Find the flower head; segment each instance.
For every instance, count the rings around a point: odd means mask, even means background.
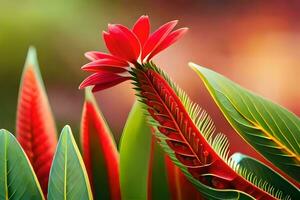
[[[149,62],[154,56],[174,43],[186,33],[187,28],[182,28],[175,30],[173,30],[178,22],[177,20],[171,21],[163,25],[150,35],[150,22],[148,16],[141,16],[134,25],[132,29],[131,29],[119,24],[108,24],[108,31],[103,31],[103,38],[110,54],[94,51],[88,52],[84,55],[92,62],[90,62],[81,68],[86,71],[93,72],[93,74],[84,80],[81,84],[79,88],[82,88],[93,85],[94,86],[93,91],[99,91],[111,87],[129,79],[130,79],[129,73],[127,73],[130,66]]]

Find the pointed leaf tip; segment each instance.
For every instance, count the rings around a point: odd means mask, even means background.
[[[31,66],[34,65],[32,66],[36,66],[38,65],[37,56],[37,52],[35,48],[36,47],[30,46],[28,50],[25,64],[25,67]]]
[[[23,70],[19,88],[18,103],[16,121],[16,136],[20,144],[29,158],[39,180],[45,194],[47,191],[48,180],[51,162],[53,157],[57,142],[56,127],[53,115],[51,110],[38,64],[36,51],[34,47],[29,47],[27,56]]]
[[[51,168],[49,179],[48,196],[48,200],[63,199],[67,198],[68,199],[93,199],[89,181],[88,179],[86,170],[81,156],[72,133],[71,127],[67,124],[62,130],[57,147],[53,162]]]
[[[90,87],[86,87],[85,90],[85,100],[88,101],[92,101],[93,102],[95,98],[94,97],[93,93],[92,92],[92,88],[94,87],[88,86]]]
[[[80,135],[82,148],[83,158],[92,185],[92,189],[94,189],[94,195],[95,199],[120,199],[119,168],[119,156],[118,152],[113,136],[107,123],[105,119],[97,105],[96,100],[93,95],[90,87],[85,90],[85,101],[83,107],[81,122]],[[100,191],[96,188],[101,188],[104,189]]]

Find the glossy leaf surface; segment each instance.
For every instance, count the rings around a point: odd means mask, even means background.
[[[141,103],[136,102],[133,107],[129,115],[125,126],[123,132],[120,145],[120,179],[122,199],[133,199],[146,200],[148,196],[148,181],[149,167],[151,147],[151,139],[152,135],[151,131],[149,127],[146,123],[143,109]]]
[[[54,158],[51,168],[49,181],[48,194],[48,200],[73,200],[80,199],[89,200],[93,199],[88,177],[85,167],[78,148],[73,137],[71,129],[69,126],[65,126],[62,131],[60,137]]]
[[[167,167],[165,162],[165,158],[166,156],[159,144],[157,143],[156,139],[153,134],[152,136],[151,149],[151,156],[149,164],[148,186],[148,199],[170,199],[171,197],[170,184],[169,186],[168,180]]]
[[[299,182],[300,178],[300,119],[294,114],[282,107],[241,87],[223,76],[206,68],[193,64],[189,65],[194,69],[204,82],[207,88],[226,118],[239,134],[262,155],[287,174],[292,178]]]
[[[44,199],[42,191],[35,174],[25,153],[13,135],[7,131],[1,128],[0,133],[0,199],[7,200],[18,200],[23,199],[38,200],[42,200]]]
[[[282,195],[285,196],[290,196],[292,200],[293,199],[300,199],[300,190],[295,186],[283,177],[264,164],[257,160],[246,155],[240,153],[236,153],[231,156],[231,157],[234,161],[240,165],[241,167],[249,169],[255,174],[259,177],[263,178],[263,179],[268,181],[274,188],[276,190],[280,189],[284,194]]]
[[[86,88],[85,101],[83,106],[83,110],[81,124],[81,141],[83,154],[83,158],[89,177],[92,186],[93,192],[95,199],[111,199],[116,200],[120,199],[119,168],[119,154],[112,134],[101,112],[98,107],[94,97],[90,90]]]
[[[32,165],[44,192],[45,195],[47,191],[48,180],[51,164],[57,143],[56,128],[45,90],[37,61],[36,52],[34,48],[29,48],[28,54],[23,72],[22,79],[20,85],[17,111],[16,130],[16,137],[26,153]]]

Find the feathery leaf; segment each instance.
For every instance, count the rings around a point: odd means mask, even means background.
[[[204,184],[217,189],[228,189],[239,190],[249,194],[258,199],[275,199],[272,191],[265,190],[252,183],[231,168],[231,161],[228,157],[229,155],[228,150],[229,146],[226,136],[220,133],[214,136],[215,127],[209,116],[198,106],[189,100],[188,96],[171,81],[164,72],[158,68],[152,63],[148,63],[133,69],[140,90],[138,93],[144,97],[143,100],[152,119],[150,123],[157,129],[157,136],[163,147],[169,154],[171,159],[184,171],[188,178],[197,180],[199,188]]]
[[[37,176],[43,190],[44,194],[46,194],[48,185],[48,180],[51,164],[55,150],[56,144],[57,143],[56,128],[45,90],[39,69],[35,50],[32,46],[28,52],[28,54],[23,72],[19,91],[19,95],[17,111],[16,130],[16,137],[23,148],[29,159]]]

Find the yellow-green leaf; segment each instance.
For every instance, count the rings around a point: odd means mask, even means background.
[[[38,200],[42,200],[44,199],[42,191],[32,167],[28,159],[23,150],[13,135],[9,132],[1,128],[0,133],[0,199],[7,200],[18,200],[23,199]]]
[[[299,182],[300,178],[300,120],[296,115],[282,107],[245,89],[221,75],[209,69],[191,63],[190,66],[194,69],[204,82],[208,90],[219,107],[227,119],[230,123],[240,135],[244,139],[251,145],[261,154],[288,175]]]

